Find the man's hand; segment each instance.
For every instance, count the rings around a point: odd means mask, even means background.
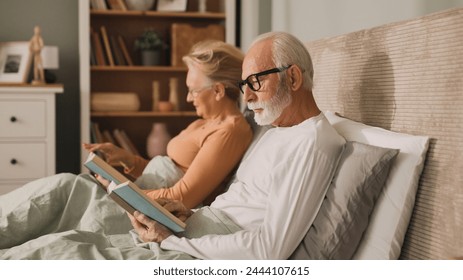
[[[137,211],[135,211],[133,216],[129,214],[129,217],[134,228],[138,234],[141,239],[146,242],[161,242],[168,237],[173,234],[168,228]],[[194,212],[187,208],[180,201],[167,199],[165,198],[155,199],[161,205],[167,210],[182,221],[186,221]]]
[[[155,242],[159,243],[168,237],[173,234],[170,230],[161,224],[151,219],[145,215],[137,211],[135,211],[133,216],[129,214],[129,217],[134,228],[138,234],[141,239],[145,242]]]

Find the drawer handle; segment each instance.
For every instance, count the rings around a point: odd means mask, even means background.
[[[18,161],[17,160],[13,158],[13,159],[10,160],[10,162],[12,165],[16,165]]]
[[[11,122],[16,122],[17,120],[18,119],[14,116],[10,117],[10,119]]]

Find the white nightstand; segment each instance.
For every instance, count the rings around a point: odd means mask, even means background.
[[[6,193],[35,179],[55,174],[56,149],[55,144],[55,93],[63,93],[63,85],[51,85],[38,86],[24,85],[0,85],[0,195]]]

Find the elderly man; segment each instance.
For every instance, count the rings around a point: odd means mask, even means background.
[[[237,227],[226,225],[229,232],[197,236],[188,233],[189,228],[195,228],[194,224],[203,220],[204,208],[193,212],[177,202],[164,202],[166,207],[178,216],[187,217],[187,233],[182,237],[174,235],[162,225],[137,212],[131,218],[132,224],[140,239],[146,242],[157,242],[162,249],[180,251],[195,257],[205,259],[287,259],[307,232],[316,215],[333,175],[345,141],[331,126],[317,106],[312,94],[313,67],[310,56],[303,44],[292,35],[280,32],[263,34],[254,41],[244,59],[240,87],[249,108],[254,111],[256,122],[260,125],[272,124],[275,128],[267,131],[240,165],[234,181],[227,192],[217,198],[209,208],[219,220],[229,220]]]

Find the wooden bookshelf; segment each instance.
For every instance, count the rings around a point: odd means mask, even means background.
[[[171,48],[162,53],[161,64],[156,66],[142,66],[141,59],[133,47],[135,39],[147,28],[151,28],[161,33],[169,46],[171,42],[171,25],[177,23],[188,24],[200,28],[213,24],[223,25],[226,29],[234,29],[227,18],[234,7],[230,0],[214,1],[208,1],[208,11],[204,13],[197,12],[197,1],[190,0],[186,12],[160,12],[153,10],[148,11],[98,10],[89,9],[87,3],[81,3],[79,9],[88,14],[79,16],[81,21],[80,27],[89,29],[88,35],[80,35],[87,38],[81,44],[84,48],[82,55],[88,53],[90,63],[81,61],[82,73],[88,72],[88,94],[85,99],[85,91],[87,86],[84,79],[82,104],[82,142],[88,142],[90,137],[90,123],[97,122],[100,129],[112,131],[116,129],[124,130],[140,152],[142,156],[146,156],[146,140],[154,122],[163,122],[167,124],[169,132],[172,136],[176,135],[197,117],[194,107],[186,101],[187,89],[185,83],[187,68],[183,66],[171,66]],[[93,93],[99,92],[135,92],[140,100],[140,109],[136,111],[92,111],[90,99]],[[170,112],[161,112],[153,110],[153,81],[159,81],[160,89],[160,100],[165,101],[169,99],[169,82],[170,78],[176,78],[178,82],[178,110]],[[107,39],[101,41],[106,63],[98,63],[95,57],[91,57],[95,52],[90,34],[90,30],[101,35],[103,29]],[[127,60],[121,57],[122,50],[113,49],[115,39],[119,36],[123,39],[128,54],[132,62],[131,66]],[[111,46],[112,66],[107,56],[108,41]],[[82,159],[86,159],[86,152],[82,151]],[[233,41],[226,41],[234,44],[234,36],[229,36]],[[228,13],[220,9],[229,9]]]

